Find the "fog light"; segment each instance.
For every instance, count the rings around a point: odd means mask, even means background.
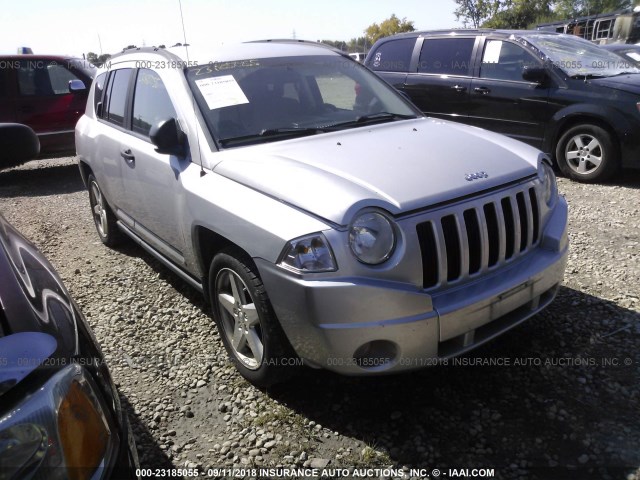
[[[364,344],[355,351],[353,355],[353,359],[358,366],[364,369],[371,370],[385,370],[389,368],[394,364],[398,354],[398,347],[392,342],[384,340],[375,340]]]

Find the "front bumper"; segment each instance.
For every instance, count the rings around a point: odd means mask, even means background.
[[[567,234],[567,209],[565,199],[559,199],[539,245],[517,261],[469,283],[453,288],[428,293],[415,285],[357,277],[311,280],[296,276],[264,260],[255,259],[277,316],[294,350],[309,365],[351,375],[400,372],[437,364],[437,360],[461,354],[499,335],[529,318],[551,303],[563,278],[568,253]]]

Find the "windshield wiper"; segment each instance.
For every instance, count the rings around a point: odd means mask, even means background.
[[[263,129],[258,135],[262,137],[266,136],[283,135],[287,135],[292,134],[296,135],[315,134],[325,132],[326,130],[322,128],[318,127],[283,127],[281,128]]]
[[[401,119],[411,119],[417,117],[414,115],[401,114],[388,112],[378,112],[373,114],[365,115],[356,118],[355,123],[368,123],[376,121],[392,120]]]
[[[319,127],[283,127],[281,128],[262,129],[259,133],[235,137],[220,139],[219,142],[222,146],[226,146],[230,144],[258,140],[269,137],[278,137],[282,136],[287,137],[294,137],[312,135],[324,132],[327,130]]]
[[[417,118],[416,115],[403,114],[387,112],[379,112],[372,114],[359,116],[356,119],[334,124],[327,126],[327,129],[334,129],[354,125],[358,125],[391,121]]]
[[[570,78],[575,79],[583,79],[604,78],[606,77],[606,75],[591,73],[584,73],[580,74],[575,74],[570,76]]]
[[[635,70],[637,71],[625,71],[618,73],[617,73],[611,76],[616,76],[632,74],[639,74],[640,72],[639,70]]]

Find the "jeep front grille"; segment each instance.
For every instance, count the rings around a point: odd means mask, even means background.
[[[465,205],[453,210],[445,210],[437,217],[418,224],[417,231],[422,256],[423,278],[423,288],[448,285],[485,272],[495,267],[514,260],[531,249],[538,243],[540,234],[540,211],[535,187],[531,186],[520,191],[512,192],[506,196],[498,196],[485,203],[464,209]]]

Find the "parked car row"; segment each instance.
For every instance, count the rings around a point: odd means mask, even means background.
[[[252,42],[187,54],[184,47],[134,50],[112,57],[109,68],[98,70],[85,113],[75,128],[80,171],[90,194],[90,209],[100,239],[110,247],[129,236],[209,299],[221,339],[241,375],[262,387],[288,378],[298,357],[307,365],[354,376],[407,371],[470,350],[530,318],[551,302],[562,280],[567,257],[567,204],[558,194],[550,160],[539,150],[501,135],[442,120],[428,118],[378,76],[335,49],[298,41]],[[160,68],[164,65],[181,65],[185,68]]]
[[[38,136],[40,144],[41,158],[75,154],[74,133],[75,125],[84,111],[88,94],[95,72],[95,67],[85,60],[62,56],[36,55],[0,55],[0,122],[7,122],[25,124],[32,128]]]
[[[592,43],[574,36],[537,31],[444,30],[431,32],[414,32],[381,39],[369,51],[365,64],[412,100],[426,115],[456,121],[492,130],[515,138],[541,149],[553,158],[564,174],[578,181],[601,181],[615,174],[621,167],[640,168],[640,71],[635,65]]]

